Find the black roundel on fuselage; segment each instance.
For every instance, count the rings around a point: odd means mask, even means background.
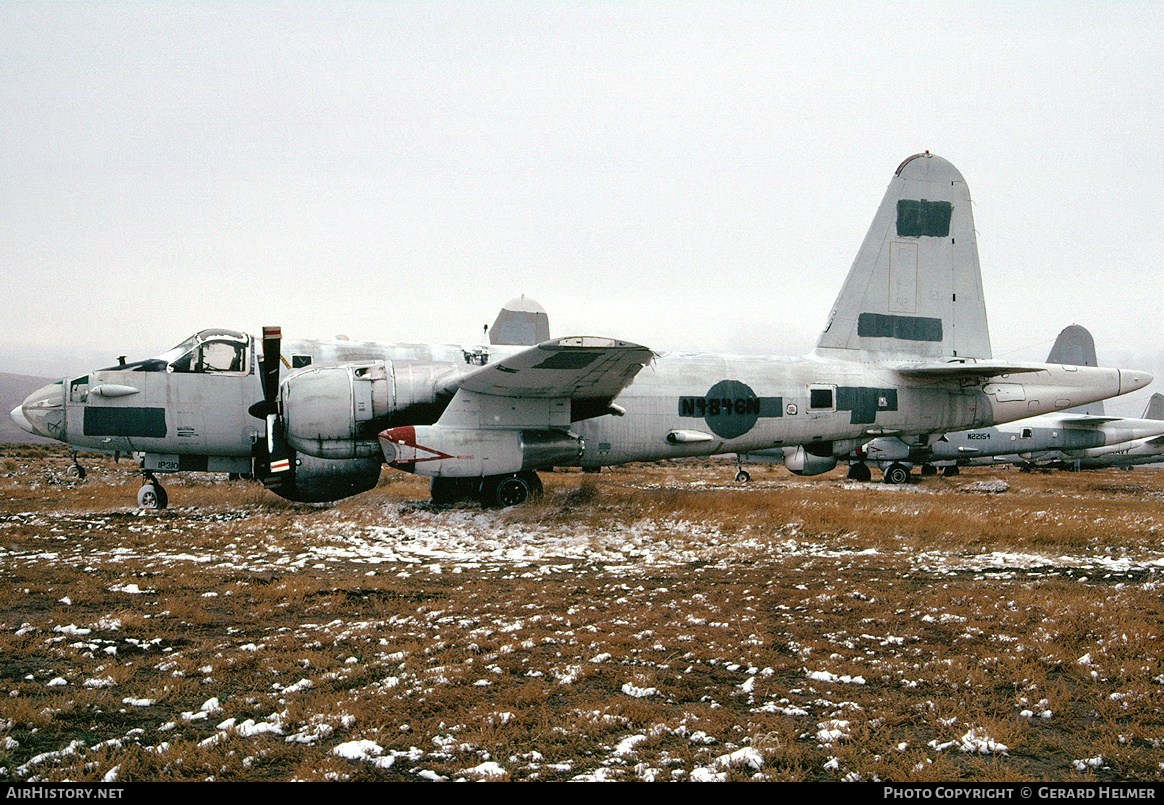
[[[760,417],[782,417],[782,398],[758,398],[751,388],[742,382],[733,380],[724,380],[717,383],[702,397],[679,397],[679,416],[686,417],[702,418],[713,433],[725,439],[733,439],[750,431]]]

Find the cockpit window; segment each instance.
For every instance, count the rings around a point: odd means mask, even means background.
[[[203,342],[172,362],[169,367],[171,372],[186,373],[219,373],[240,374],[248,372],[248,346],[243,342],[221,339],[211,339]]]

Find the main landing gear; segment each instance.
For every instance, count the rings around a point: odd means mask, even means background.
[[[885,470],[884,477],[885,484],[900,484],[908,482],[910,478],[910,468],[904,464],[894,462]]]
[[[168,504],[168,493],[150,471],[142,471],[145,482],[139,490],[137,496],[138,507],[144,509],[165,509]]]
[[[515,474],[480,478],[465,478],[433,477],[429,483],[433,505],[452,505],[463,501],[476,500],[484,508],[503,508],[520,505],[528,501],[540,498],[543,492],[543,483],[534,471],[523,471]]]
[[[848,479],[860,482],[868,482],[871,478],[871,472],[867,464],[863,462],[857,462],[849,465],[847,476]]]

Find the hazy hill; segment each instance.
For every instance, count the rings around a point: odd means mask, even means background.
[[[28,395],[39,388],[53,382],[53,379],[0,372],[0,443],[54,443],[54,441],[27,433],[16,425],[9,414],[12,409],[21,404]]]

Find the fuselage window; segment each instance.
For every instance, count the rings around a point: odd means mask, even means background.
[[[810,410],[834,410],[834,389],[832,386],[822,387],[813,387],[809,386],[809,406]]]

